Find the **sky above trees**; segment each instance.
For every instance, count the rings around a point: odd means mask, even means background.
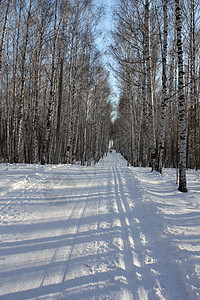
[[[97,40],[97,45],[99,49],[102,53],[102,58],[105,65],[109,70],[110,72],[110,84],[112,91],[111,95],[112,101],[113,102],[117,104],[119,99],[119,90],[118,83],[112,71],[109,67],[109,63],[115,64],[109,51],[110,46],[112,42],[111,32],[113,29],[113,10],[116,6],[117,2],[117,0],[94,0],[95,4],[97,8],[102,7],[103,13],[102,19],[101,20],[99,24],[99,30],[101,33],[98,39]]]

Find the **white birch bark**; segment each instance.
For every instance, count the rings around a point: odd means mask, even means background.
[[[142,76],[143,78],[142,95],[142,139],[141,137],[142,145],[142,166],[145,167],[147,166],[147,159],[148,153],[147,140],[148,130],[147,125],[148,127],[147,120],[147,105],[146,88],[146,80],[145,65],[144,67],[144,72]]]
[[[135,134],[136,128],[134,120],[134,106],[132,98],[131,100],[129,95],[129,103],[130,109],[131,125],[131,137],[130,154],[130,162],[132,166],[135,166],[136,165],[136,161],[135,148],[136,144],[135,143]]]
[[[54,88],[54,79],[55,71],[56,51],[56,46],[57,40],[59,33],[60,27],[62,23],[63,15],[62,15],[59,23],[57,26],[58,10],[58,0],[56,0],[55,5],[55,9],[54,26],[53,45],[52,54],[51,73],[50,86],[49,101],[47,117],[46,124],[46,130],[45,137],[43,145],[41,161],[42,165],[48,162],[48,153],[47,153],[50,136],[51,127],[53,114],[53,102],[54,94],[53,96]]]
[[[68,98],[67,117],[67,163],[71,163],[72,161],[72,146],[73,148],[72,141],[72,136],[73,130],[72,125],[74,112],[73,111],[73,89],[74,91],[73,84],[73,78],[74,58],[76,55],[75,50],[76,52],[76,48],[74,44],[74,43],[76,40],[76,30],[78,25],[77,24],[77,18],[74,22],[72,32],[71,45],[69,63],[69,75],[68,94]]]
[[[59,84],[58,93],[59,95],[57,113],[57,120],[56,137],[56,148],[54,160],[54,163],[57,164],[59,163],[60,145],[60,136],[61,118],[61,113],[62,99],[63,81],[63,57],[60,62],[60,69]]]
[[[191,0],[191,51],[192,55],[191,60],[191,76],[192,86],[191,93],[192,99],[192,104],[194,108],[193,132],[192,139],[193,148],[192,150],[193,156],[192,158],[193,162],[192,167],[196,169],[196,171],[199,167],[199,140],[198,136],[199,136],[198,132],[199,128],[198,123],[199,125],[198,118],[198,100],[197,85],[196,64],[196,56],[197,50],[196,43],[197,45],[195,33],[196,29],[195,14],[195,1]]]
[[[18,128],[18,132],[17,151],[17,160],[18,162],[22,162],[23,160],[23,151],[24,153],[23,144],[23,130],[24,110],[24,104],[25,106],[24,100],[25,80],[25,76],[26,76],[25,72],[27,52],[29,37],[29,33],[30,21],[32,5],[32,0],[30,0],[29,4],[29,8],[27,17],[26,26],[26,32],[25,39],[24,50],[22,56],[22,65],[21,70],[22,68],[21,77],[21,88],[19,102],[19,111]]]
[[[13,147],[12,160],[13,162],[17,162],[17,146],[18,134],[18,130],[17,125],[18,121],[16,116],[17,116],[17,90],[17,70],[18,66],[19,58],[20,30],[22,13],[22,0],[20,3],[20,8],[18,14],[16,9],[14,14],[18,15],[18,20],[16,23],[16,27],[15,31],[16,35],[16,39],[14,36],[13,43],[13,98],[13,123],[12,142]]]
[[[1,79],[2,73],[1,75],[2,69],[2,64],[3,52],[5,40],[6,37],[7,27],[8,20],[9,8],[11,1],[12,0],[8,0],[8,3],[7,4],[5,16],[3,28],[1,39],[0,48],[0,81],[1,83]]]
[[[173,119],[173,103],[175,96],[173,97],[174,90],[176,90],[174,86],[174,82],[175,64],[175,51],[174,47],[173,47],[170,52],[171,59],[170,60],[169,80],[169,98],[167,102],[167,129],[166,133],[167,137],[166,136],[167,141],[166,148],[166,163],[168,167],[174,167],[173,162],[173,157],[172,153],[173,149],[173,140],[172,136],[174,136]]]
[[[180,140],[179,145],[179,188],[178,186],[179,191],[183,192],[187,192],[186,181],[186,135],[185,112],[185,106],[184,83],[184,77],[183,56],[183,52],[182,29],[182,19],[181,4],[181,0],[175,0],[175,7],[176,21],[177,41],[178,63],[178,90],[179,112],[179,136]]]
[[[167,69],[166,71],[167,63],[167,45],[168,29],[168,25],[167,10],[168,0],[163,0],[163,10],[164,24],[163,37],[162,58],[162,91],[161,112],[161,124],[158,151],[158,162],[157,171],[161,173],[162,175],[163,155],[164,147],[164,143],[165,123],[166,113],[165,109],[166,109],[167,88],[167,73],[166,75]]]
[[[155,129],[154,127],[154,109],[153,94],[152,77],[151,56],[151,50],[150,23],[150,11],[149,4],[150,6],[149,0],[146,0],[145,3],[145,34],[146,38],[145,49],[146,67],[147,77],[147,91],[149,107],[149,127],[150,141],[151,161],[151,165],[153,171],[155,167],[156,151]]]
[[[42,15],[42,19],[40,21],[39,16],[40,18],[39,14],[36,19],[37,20],[39,24],[37,42],[36,46],[35,69],[34,85],[35,91],[34,103],[33,122],[32,126],[33,126],[32,147],[32,161],[33,163],[37,163],[39,159],[38,138],[38,134],[39,114],[39,97],[41,86],[41,79],[40,79],[42,71],[41,69],[42,53],[42,47],[44,43],[44,36],[47,23],[48,12],[48,8],[47,7]],[[41,4],[42,3],[38,4],[38,10],[43,9],[43,8],[39,6],[43,5]]]

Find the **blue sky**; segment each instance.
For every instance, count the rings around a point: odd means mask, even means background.
[[[97,44],[98,42],[98,48],[104,53],[103,60],[104,62],[106,67],[108,68],[107,63],[109,60],[109,63],[112,58],[109,55],[107,50],[111,42],[110,30],[113,30],[112,13],[113,8],[116,4],[117,0],[94,0],[95,4],[98,6],[103,5],[103,6],[105,10],[105,15],[102,19],[100,25],[99,23],[99,27],[102,32],[102,36],[98,39]],[[117,103],[119,95],[119,91],[117,87],[117,82],[112,73],[110,69],[110,83],[112,90],[112,101]]]

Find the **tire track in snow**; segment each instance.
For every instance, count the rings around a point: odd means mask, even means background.
[[[130,228],[130,222],[127,213],[127,209],[124,204],[125,202],[124,197],[120,183],[120,176],[116,165],[115,167],[114,165],[113,170],[114,181],[115,199],[119,214],[120,221],[121,223],[122,237],[122,241],[123,245],[121,245],[123,249],[123,254],[124,266],[121,267],[125,269],[126,274],[126,278],[128,286],[128,290],[133,294],[133,299],[137,299],[137,294],[134,288],[135,284],[137,281],[134,268],[133,265],[133,258],[132,254],[133,244],[133,237],[130,233],[130,230],[127,228]]]
[[[129,251],[126,260],[130,263],[131,267],[127,270],[132,273],[134,280],[134,299],[138,299],[142,300],[147,299],[166,299],[162,294],[163,287],[161,287],[157,277],[155,276],[151,267],[156,263],[157,259],[151,252],[149,248],[149,243],[141,225],[145,220],[143,217],[143,211],[146,207],[143,207],[143,191],[138,181],[133,176],[128,178],[129,168],[123,166],[120,164],[112,169],[114,169],[115,184],[119,188],[115,187],[116,194],[116,198],[118,201],[119,213],[123,216],[121,220],[122,226],[125,230],[125,237],[126,235],[125,243],[126,247]],[[135,208],[139,203],[139,210]],[[150,222],[148,225],[148,230],[151,225]]]
[[[33,253],[33,262],[39,263],[30,269],[30,274],[33,278],[33,282],[26,283],[28,269],[18,269],[17,274],[20,278],[21,286],[10,294],[11,300],[21,296],[21,299],[37,299],[64,299],[127,299],[131,300],[160,299],[188,299],[181,283],[181,278],[176,279],[180,274],[177,264],[173,265],[173,257],[169,256],[170,245],[166,245],[166,241],[159,241],[160,237],[152,235],[161,231],[154,228],[159,224],[156,216],[154,206],[144,201],[143,195],[146,196],[136,175],[133,168],[127,168],[125,160],[117,154],[109,157],[105,162],[102,168],[97,165],[96,183],[89,181],[84,194],[80,187],[76,196],[71,189],[68,196],[72,199],[67,205],[62,206],[62,201],[57,203],[53,200],[54,196],[50,199],[51,206],[45,205],[45,213],[49,218],[49,222],[54,222],[53,231],[45,226],[45,230],[35,242],[39,243],[41,238],[43,247],[30,249]],[[174,284],[182,288],[181,292],[176,295],[170,295],[171,289],[170,285],[174,279]],[[104,247],[108,246],[108,251],[102,252],[100,246]],[[88,168],[91,177],[95,170]],[[53,211],[62,213],[56,217]],[[64,168],[58,178],[64,174]],[[168,267],[168,258],[172,258]],[[46,176],[53,176],[54,172]],[[6,290],[6,297],[10,291]],[[172,276],[168,281],[167,276]],[[54,225],[58,219],[58,225]],[[88,248],[84,253],[84,247]],[[153,224],[152,218],[156,219]],[[158,243],[154,244],[157,238]],[[96,247],[89,247],[96,244]],[[82,175],[78,178],[82,180]],[[176,289],[172,286],[172,291]],[[5,296],[0,296],[2,300]]]
[[[69,216],[66,220],[67,224],[70,220],[71,219],[75,218],[77,219],[77,223],[70,234],[70,235],[74,235],[74,237],[72,245],[68,244],[69,250],[65,253],[65,257],[63,257],[66,263],[61,266],[57,274],[54,274],[53,279],[51,279],[52,275],[48,275],[52,272],[51,269],[51,265],[56,261],[58,253],[59,253],[59,248],[57,248],[52,256],[51,260],[50,260],[44,273],[43,276],[40,286],[41,287],[52,284],[64,284],[71,259],[76,243],[76,239],[78,239],[77,235],[80,229],[81,223],[82,220],[88,204],[87,200],[87,196],[85,196],[86,198],[80,206],[80,203],[74,203],[69,214],[68,213]],[[88,188],[88,196],[90,193],[90,191],[92,187],[93,181],[92,179],[84,188]],[[62,228],[63,234],[66,234],[66,229],[68,228]]]
[[[2,223],[4,220],[3,216],[3,212],[5,217],[5,211],[8,207],[10,209],[13,205],[22,202],[18,199],[23,195],[24,195],[31,189],[37,186],[38,185],[38,181],[35,182],[29,186],[28,187],[26,186],[27,182],[22,181],[22,182],[18,188],[17,189],[24,189],[21,191],[16,195],[16,189],[7,192],[2,196],[5,198],[9,197],[12,200],[8,200],[0,209],[0,215],[2,215]],[[43,181],[41,180],[43,179],[39,179],[39,182]],[[24,185],[25,183],[25,187]]]
[[[17,198],[20,198],[23,194],[23,196],[29,191],[35,187],[41,186],[39,190],[42,190],[42,185],[45,179],[45,178],[41,176],[45,174],[47,171],[48,173],[55,167],[49,167],[48,170],[47,169],[45,173],[40,173],[40,169],[35,169],[35,172],[32,172],[26,175],[23,180],[21,180],[22,176],[20,177],[14,186],[17,186],[17,188],[13,188],[12,190],[9,190],[1,195],[1,197],[5,198],[5,199],[9,197],[12,200],[8,200],[0,209],[0,214],[2,214],[6,208],[17,203],[21,203],[21,201]],[[30,186],[29,184],[34,178],[34,184],[33,182]],[[16,190],[23,190],[19,192],[18,192],[16,196]],[[59,171],[59,169],[54,173],[54,174]],[[20,170],[23,171],[23,169]],[[37,176],[40,175],[40,177]]]
[[[155,207],[151,205],[151,202],[145,202],[144,198],[139,201],[135,198],[135,208],[133,208],[133,217],[137,219],[137,221],[134,225],[133,233],[135,234],[136,247],[137,253],[141,253],[141,272],[143,280],[143,285],[150,293],[150,299],[189,299],[188,296],[187,289],[182,278],[179,266],[173,258],[173,250],[170,244],[168,244],[163,235],[163,228],[159,226],[164,222],[159,220],[160,216]],[[137,178],[135,178],[134,170],[130,168],[125,172],[120,172],[123,173],[124,184],[127,188],[127,191],[131,198],[135,191],[133,190],[132,181],[137,182],[137,186],[142,188],[141,184]],[[144,244],[141,239],[142,235],[146,238]],[[147,200],[148,195],[143,195]],[[147,220],[142,216],[146,216]],[[170,294],[172,290],[174,294]]]
[[[153,264],[154,259],[148,256],[147,242],[146,237],[143,232],[141,227],[140,220],[142,216],[142,210],[140,210],[135,213],[135,209],[136,203],[142,203],[142,197],[143,192],[135,178],[131,177],[127,178],[129,168],[120,166],[116,170],[120,190],[121,198],[124,206],[124,210],[126,214],[127,222],[127,229],[129,233],[130,239],[133,243],[130,243],[130,249],[132,257],[132,261],[134,274],[135,284],[135,295],[134,300],[137,299],[141,300],[150,299],[163,299],[161,296],[161,298],[156,295],[156,291],[154,287],[157,283],[155,279],[150,270],[149,265]],[[131,183],[131,192],[129,191],[130,181]]]
[[[73,250],[75,242],[71,245],[71,237],[66,243],[65,247],[70,248],[64,255],[62,250],[63,244],[62,239],[58,239],[58,245],[53,253],[48,252],[48,241],[47,245],[41,248],[40,252],[36,251],[34,254],[35,261],[39,261],[39,257],[42,257],[46,262],[46,266],[43,266],[43,270],[42,274],[38,274],[37,280],[36,280],[38,288],[46,288],[44,287],[59,283],[61,286],[67,271],[65,271],[66,266],[65,261],[69,266],[69,262],[67,262],[67,259],[70,260]],[[69,234],[76,236],[79,230],[81,219],[83,215],[86,208],[87,203],[85,199],[81,203],[74,201],[74,203],[71,202],[66,211],[66,225],[70,223],[70,219],[77,219],[78,225],[75,226],[73,231]],[[51,171],[55,167],[52,167],[47,169],[45,173],[45,177],[41,178],[35,182],[30,186],[26,187],[22,192],[15,196],[16,200],[22,193],[24,196],[25,192],[29,196],[28,192],[35,186],[40,186],[38,193],[44,194],[40,191],[44,188],[46,180],[51,179],[52,175]],[[26,279],[26,275],[24,275],[24,279],[23,275],[16,290],[18,292],[28,290],[28,283]],[[58,228],[59,232],[58,236],[67,236],[69,233],[67,227],[63,227]],[[45,215],[51,215],[52,208],[52,204],[44,207],[42,213],[45,213]],[[92,183],[90,180],[84,188],[90,190]],[[53,171],[53,175],[60,173],[60,168]],[[61,256],[63,259],[63,264],[59,263]],[[82,187],[77,191],[79,191],[81,196]],[[55,270],[56,263],[58,265]],[[40,181],[44,184],[39,184]],[[60,175],[62,178],[62,173]],[[56,204],[56,198],[55,201]]]

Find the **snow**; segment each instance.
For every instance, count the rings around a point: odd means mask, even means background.
[[[163,175],[153,172],[148,168],[139,168],[127,167],[127,163],[120,154],[110,153],[96,165],[91,167],[83,167],[76,165],[38,165],[0,164],[0,210],[1,214],[0,239],[0,299],[6,300],[39,299],[142,299],[200,299],[200,181],[199,172],[187,171],[188,185],[188,193],[181,193],[177,190],[176,179],[176,170],[164,169]]]

